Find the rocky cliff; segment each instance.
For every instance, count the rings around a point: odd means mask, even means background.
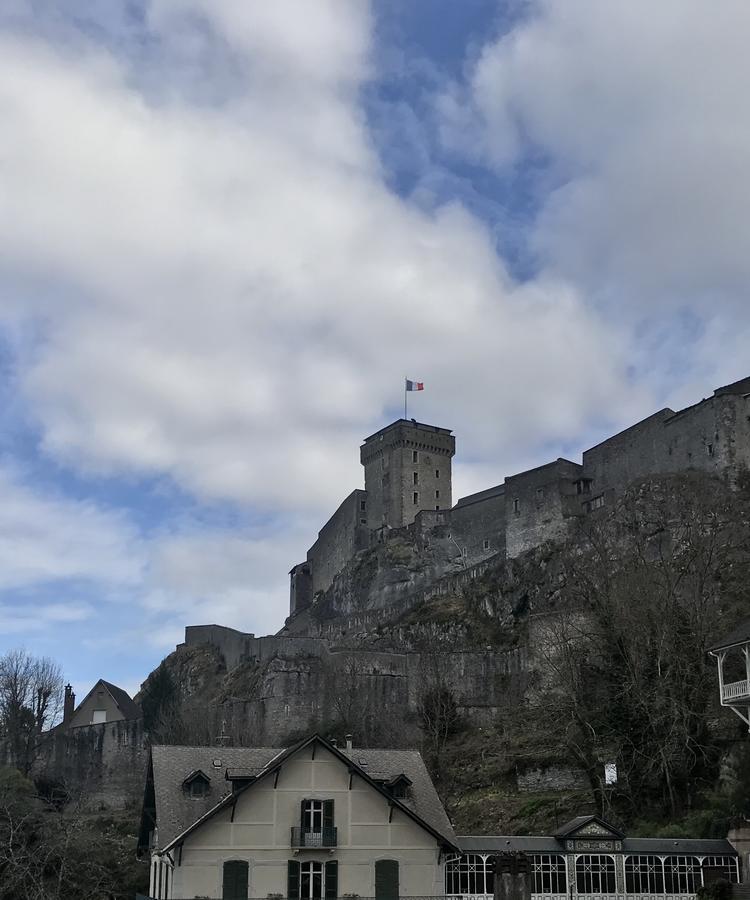
[[[437,541],[430,544],[404,528],[356,556],[326,592],[275,636],[259,639],[216,627],[188,629],[187,639],[143,685],[154,739],[280,745],[313,728],[340,737],[349,732],[360,745],[422,746],[460,830],[549,828],[570,813],[598,810],[636,827],[639,816],[683,818],[692,810],[716,803],[731,816],[730,789],[719,783],[720,762],[727,757],[738,728],[729,713],[716,709],[714,677],[704,647],[750,609],[750,496],[744,479],[732,487],[707,475],[691,473],[635,483],[616,505],[582,517],[566,542],[542,545],[510,561],[499,555],[467,569]],[[617,766],[617,783],[606,784],[604,764]]]

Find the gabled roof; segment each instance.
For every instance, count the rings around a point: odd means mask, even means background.
[[[578,834],[581,830],[593,825],[597,827],[595,832],[591,832],[596,835],[602,830],[608,832],[617,839],[621,840],[625,835],[618,829],[598,816],[594,815],[586,815],[576,817],[567,822],[554,833],[554,837],[560,841]]]
[[[288,759],[316,742],[341,761],[349,771],[366,781],[391,804],[433,835],[440,843],[453,849],[457,848],[454,832],[418,751],[360,750],[342,751],[320,736],[315,734],[284,750],[264,748],[221,748],[153,747],[152,754],[155,801],[160,846],[164,853],[183,841],[187,836],[259,781],[278,772]],[[211,784],[207,797],[200,801],[186,799],[181,788],[184,773],[196,768],[196,761],[201,755],[205,759],[215,757],[223,768],[258,773],[252,780],[238,788],[232,793],[227,782],[223,781],[225,793],[221,796],[215,782]],[[411,782],[411,797],[407,800],[395,799],[386,787],[372,778],[370,770],[390,780],[404,774]]]
[[[709,653],[713,653],[725,649],[750,641],[750,618],[742,622],[738,625],[722,639],[707,649]]]
[[[208,783],[211,781],[210,777],[201,769],[195,769],[189,774],[185,778],[182,783],[184,785],[188,785],[197,779],[201,779]]]
[[[76,707],[74,713],[78,711],[89,699],[99,687],[101,685],[108,692],[125,719],[130,720],[141,718],[142,714],[141,707],[131,699],[125,690],[103,679],[99,679],[80,703]]]

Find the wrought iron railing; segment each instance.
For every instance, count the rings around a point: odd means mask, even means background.
[[[337,846],[337,828],[333,827],[323,828],[318,831],[311,831],[300,827],[296,826],[291,828],[291,848],[329,848]]]

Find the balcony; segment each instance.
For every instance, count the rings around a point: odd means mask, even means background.
[[[291,846],[293,849],[314,848],[335,848],[337,845],[337,828],[333,827],[324,828],[317,831],[311,831],[298,827],[291,827]]]
[[[741,681],[725,683],[722,690],[722,703],[727,704],[734,704],[746,701],[750,701],[750,680],[746,680]]]

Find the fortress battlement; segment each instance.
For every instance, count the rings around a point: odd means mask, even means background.
[[[352,491],[322,528],[305,561],[291,568],[290,613],[293,617],[310,606],[314,598],[330,588],[336,577],[358,553],[385,537],[386,533],[407,527],[436,538],[449,549],[445,572],[474,565],[501,553],[512,559],[544,542],[565,540],[573,522],[611,504],[631,483],[643,478],[697,470],[727,479],[731,486],[742,468],[750,468],[750,376],[715,390],[713,395],[677,412],[666,407],[582,452],[582,463],[561,458],[506,478],[503,483],[462,498],[453,506],[451,460],[455,453],[455,438],[450,429],[400,418],[364,439],[359,455],[365,471],[365,488]]]

